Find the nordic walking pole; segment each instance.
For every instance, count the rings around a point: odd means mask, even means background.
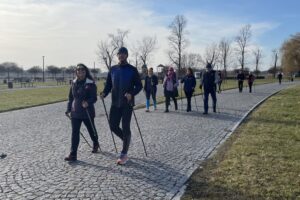
[[[141,139],[143,144],[145,154],[147,157],[147,154],[145,146],[141,132],[137,119],[135,114],[133,106],[132,107],[133,114],[136,122],[136,124],[138,128],[138,130],[140,134]]]
[[[182,83],[180,84],[181,86],[181,95],[180,93],[181,97],[181,112],[183,109],[183,102],[182,97],[183,99],[182,92]]]
[[[195,102],[195,106],[197,110],[198,113],[198,107],[197,106],[195,94],[193,94]]]
[[[85,108],[88,118],[93,130],[94,134],[95,137],[96,132],[95,128],[93,124],[89,113],[87,109],[88,108]],[[98,143],[99,145],[99,149],[102,153],[102,151],[100,147],[100,143]]]
[[[118,153],[115,141],[111,128],[110,129],[110,124],[108,115],[105,103],[103,98],[101,98],[104,108],[106,116],[109,126],[111,134],[115,149],[116,153]]]
[[[92,147],[84,136],[82,132],[80,130],[80,134],[83,138],[90,148],[92,148]],[[71,117],[67,114],[66,115],[71,121]]]
[[[216,109],[217,113],[221,113],[220,112],[218,105],[217,97],[216,88],[214,92],[215,93],[216,99]]]

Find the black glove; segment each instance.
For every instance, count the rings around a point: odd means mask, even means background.
[[[105,98],[105,94],[102,92],[100,92],[100,98],[103,99]]]
[[[70,111],[66,111],[65,114],[66,116],[70,117],[70,113],[72,113]]]
[[[202,85],[201,85],[199,87],[202,91]]]

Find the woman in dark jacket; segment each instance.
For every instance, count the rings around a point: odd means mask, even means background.
[[[77,161],[77,151],[79,143],[80,137],[80,128],[83,121],[86,127],[93,142],[93,148],[92,153],[97,153],[99,146],[98,137],[94,123],[95,113],[94,103],[97,101],[97,88],[95,83],[90,73],[88,68],[83,64],[78,64],[76,70],[76,77],[73,81],[70,90],[69,95],[69,99],[66,114],[71,117],[72,130],[71,149],[70,155],[64,159],[67,161]]]
[[[149,112],[150,102],[150,96],[152,96],[153,102],[154,110],[156,110],[156,96],[158,80],[157,76],[153,74],[153,68],[149,68],[148,71],[148,75],[145,77],[144,90],[146,97],[146,112]]]
[[[181,81],[181,83],[184,83],[184,91],[187,98],[187,110],[185,111],[190,112],[191,110],[191,99],[193,95],[194,89],[196,85],[196,80],[194,75],[193,74],[193,70],[190,68],[189,67],[186,71],[186,75]]]

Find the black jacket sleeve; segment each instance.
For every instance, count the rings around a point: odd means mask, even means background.
[[[107,76],[105,87],[103,91],[104,95],[105,98],[110,92],[112,88],[112,81],[111,76],[111,72],[110,70]]]
[[[67,108],[67,112],[71,112],[72,105],[74,98],[72,92],[72,87],[71,85],[69,92],[68,101]]]
[[[158,85],[158,77],[155,75],[153,75],[153,85],[156,86]]]
[[[147,84],[148,80],[147,82],[148,76],[146,76],[144,80],[144,85],[143,89],[146,90],[147,86]]]
[[[192,80],[192,88],[195,88],[196,84],[196,80],[194,76],[191,77],[193,77]]]
[[[143,88],[142,83],[140,77],[136,68],[135,67],[134,77],[134,81],[133,79],[134,86],[133,91],[129,92],[133,96],[137,95],[142,89]]]

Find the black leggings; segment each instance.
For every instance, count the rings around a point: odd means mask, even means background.
[[[193,95],[193,91],[184,91],[187,99],[187,111],[191,111],[191,99]]]
[[[110,123],[110,127],[113,132],[123,141],[123,148],[121,152],[123,154],[127,154],[129,147],[131,139],[131,134],[130,125],[132,113],[132,107],[129,105],[125,105],[127,106],[119,107],[111,106],[109,118]],[[119,127],[121,120],[122,118],[122,129]]]
[[[77,156],[77,152],[80,139],[80,129],[82,122],[84,123],[89,133],[90,137],[92,140],[94,145],[97,145],[98,143],[98,135],[95,126],[94,122],[94,118],[91,118],[92,124],[91,123],[89,119],[85,119],[71,118],[72,130],[71,149],[71,155],[76,156]],[[95,134],[93,128],[94,126],[95,130]],[[91,126],[93,125],[93,127]]]
[[[177,104],[177,100],[174,94],[174,92],[170,91],[165,91],[165,99],[166,97],[165,102],[165,106],[167,111],[168,109],[169,104],[170,106],[170,99],[172,98],[174,102],[175,108],[176,111],[178,108]]]
[[[239,92],[242,92],[243,88],[243,81],[238,81],[238,84]]]

